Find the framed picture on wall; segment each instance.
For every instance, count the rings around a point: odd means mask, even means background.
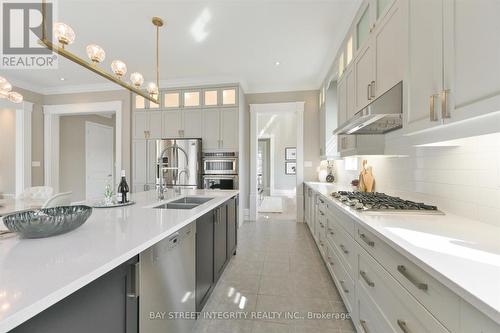
[[[285,149],[285,159],[288,160],[296,160],[296,148],[294,147],[288,147],[286,148]]]
[[[295,175],[296,173],[296,162],[286,162],[285,165],[285,174],[288,175]]]

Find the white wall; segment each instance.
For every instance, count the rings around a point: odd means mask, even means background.
[[[414,147],[408,138],[401,137],[386,141],[390,152],[401,154],[407,154],[408,157],[389,158],[385,157],[366,157],[373,167],[376,180],[376,190],[418,201],[437,205],[443,211],[466,217],[483,222],[500,226],[500,133],[450,141],[451,146],[445,147]],[[349,172],[344,170],[344,161],[336,161],[337,181],[344,185],[348,185],[352,179],[357,177],[357,172]]]
[[[258,126],[259,134],[263,137],[273,136],[274,156],[271,156],[274,160],[273,170],[270,171],[274,174],[274,189],[278,191],[293,191],[296,187],[296,179],[295,175],[287,175],[285,172],[285,148],[290,147],[296,147],[297,143],[297,135],[296,131],[297,125],[297,118],[295,114],[287,114],[285,115],[273,114],[258,115]]]
[[[15,194],[15,142],[16,112],[12,109],[0,109],[0,184],[0,194]]]

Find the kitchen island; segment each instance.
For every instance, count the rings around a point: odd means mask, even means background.
[[[7,332],[64,299],[125,263],[159,242],[169,237],[184,227],[238,195],[238,191],[221,191],[187,190],[180,196],[169,190],[165,194],[165,200],[158,200],[156,191],[134,193],[131,198],[137,204],[120,208],[95,209],[87,222],[79,228],[69,233],[53,237],[40,239],[20,239],[16,236],[0,241],[0,332]],[[209,197],[213,199],[192,209],[185,210],[171,209],[155,209],[154,207],[184,196],[194,196]]]

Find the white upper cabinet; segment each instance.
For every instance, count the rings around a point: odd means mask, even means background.
[[[356,97],[355,112],[356,112],[362,109],[373,100],[375,96],[372,88],[375,83],[374,56],[375,55],[373,42],[372,44],[370,40],[363,49],[362,48],[354,62],[356,89],[355,93]]]
[[[409,48],[408,57],[409,61],[408,68],[409,75],[407,84],[409,88],[406,117],[406,123],[417,129],[438,125],[438,115],[440,108],[439,99],[439,95],[443,88],[443,31],[442,27],[443,7],[443,0],[418,0],[420,1],[409,1]]]
[[[182,112],[184,111],[178,110],[174,110],[168,111],[163,112],[162,122],[163,124],[163,133],[162,138],[178,138],[182,137]]]
[[[372,3],[368,2],[363,12],[356,25],[356,37],[357,43],[356,48],[357,50],[361,49],[369,37],[372,23],[371,22],[371,15],[370,11],[372,8]]]
[[[202,138],[202,110],[198,109],[185,109],[182,111],[183,115],[183,123],[182,136],[186,138]]]
[[[239,136],[238,109],[234,108],[225,108],[221,109],[220,122],[221,120],[220,148],[233,151],[238,151]]]
[[[346,88],[346,97],[345,106],[346,110],[345,111],[347,116],[346,120],[352,118],[357,111],[355,103],[356,103],[355,92],[356,94],[356,88],[354,71],[352,67],[347,70],[345,74]]]
[[[453,122],[493,112],[500,110],[500,21],[498,17],[500,10],[500,0],[477,0],[471,1],[459,0],[449,1],[444,1],[444,85],[441,100],[443,107],[442,114],[446,122]]]
[[[338,81],[337,90],[338,112],[338,124],[341,125],[346,122],[348,118],[347,113],[347,89],[346,80],[347,79],[343,78],[342,79]]]
[[[148,139],[161,139],[162,137],[162,116],[164,112],[158,111],[150,111],[146,113],[148,113],[150,118],[149,120],[150,124],[149,125],[149,134]]]
[[[202,117],[203,121],[203,127],[202,131],[203,147],[204,150],[211,150],[220,148],[220,111],[217,109],[208,109],[203,111]]]
[[[403,15],[400,1],[397,1],[389,10],[389,11],[380,22],[374,31],[374,36],[376,52],[375,57],[375,81],[372,85],[371,89],[374,96],[378,97],[398,83],[403,80],[407,55],[405,51],[405,44],[403,19]],[[389,5],[387,1],[383,2],[384,6]]]

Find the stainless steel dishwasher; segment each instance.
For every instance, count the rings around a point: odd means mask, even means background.
[[[190,332],[195,322],[194,319],[175,318],[174,315],[182,315],[191,313],[195,311],[195,239],[196,223],[191,223],[173,235],[141,253],[140,258],[140,274],[139,283],[140,287],[139,300],[139,333]]]

